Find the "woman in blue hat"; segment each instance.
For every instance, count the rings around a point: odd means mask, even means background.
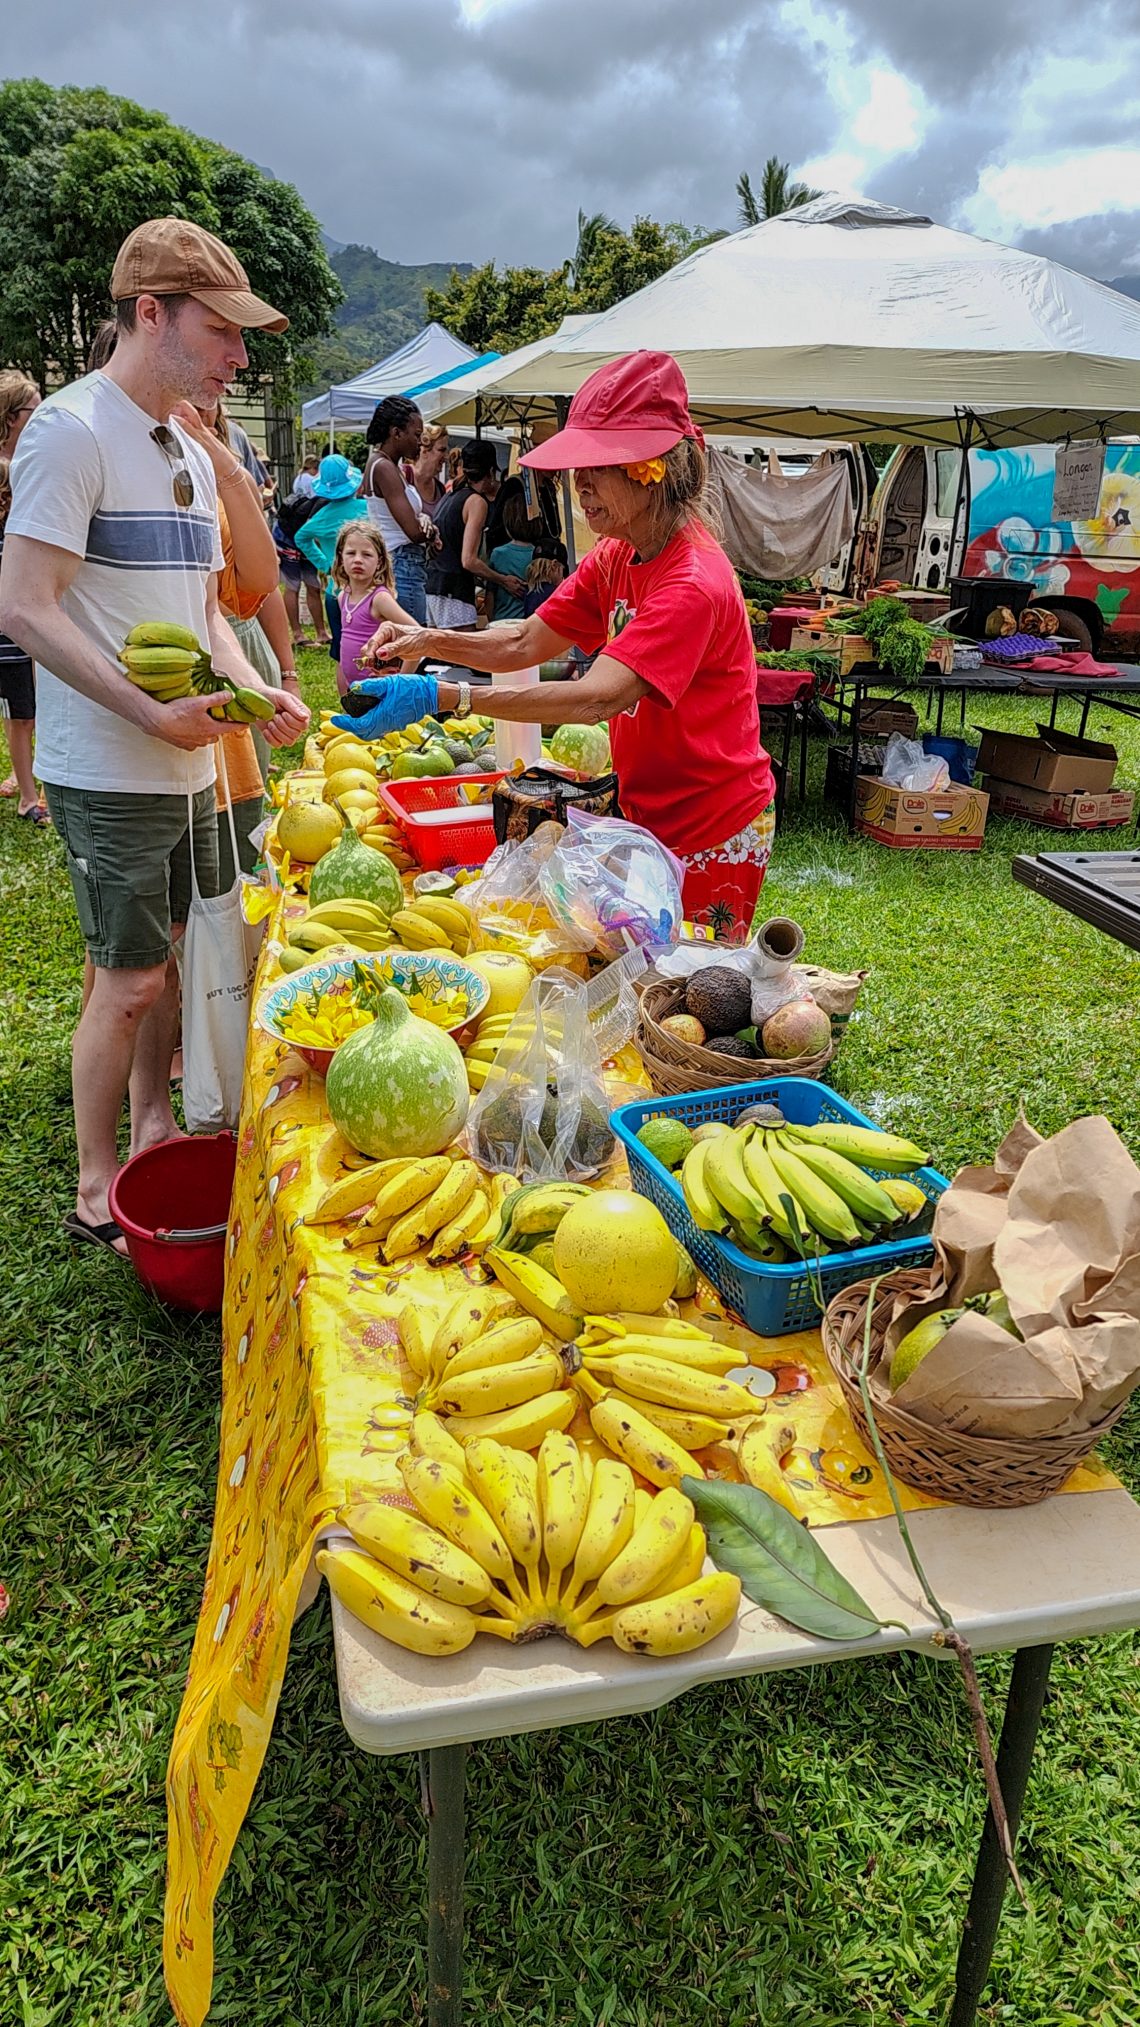
[[[312,496],[322,504],[296,530],[295,545],[321,575],[331,635],[330,653],[334,661],[339,661],[340,613],[337,598],[328,594],[327,581],[331,576],[339,531],[348,522],[369,517],[366,503],[358,494],[362,474],[344,455],[335,454],[322,457]]]

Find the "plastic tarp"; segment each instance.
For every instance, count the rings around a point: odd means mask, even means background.
[[[822,456],[800,476],[785,475],[776,452],[770,452],[767,471],[757,470],[710,442],[708,499],[722,543],[734,566],[761,578],[781,580],[822,570],[833,562],[854,532],[855,518],[849,467],[845,460]]]
[[[367,425],[378,402],[389,395],[413,393],[426,386],[435,386],[477,361],[492,361],[498,354],[481,355],[433,321],[391,355],[353,378],[304,403],[301,413],[306,431],[328,426],[330,420],[348,425]]]
[[[695,418],[707,429],[775,436],[959,443],[963,416],[977,417],[981,439],[997,446],[1140,430],[1140,303],[1039,256],[938,226],[921,216],[862,200],[821,199],[714,243],[691,255],[654,283],[553,342],[540,358],[521,364],[497,383],[499,397],[570,394],[601,364],[644,347],[672,353],[685,373]]]

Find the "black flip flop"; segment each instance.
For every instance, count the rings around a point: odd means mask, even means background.
[[[31,822],[36,828],[50,827],[50,817],[47,811],[42,806],[37,804],[24,811],[17,811],[18,820]]]
[[[65,1232],[70,1239],[103,1246],[112,1251],[117,1258],[126,1258],[119,1252],[115,1242],[124,1237],[121,1226],[113,1219],[98,1225],[92,1225],[81,1219],[76,1212],[70,1212],[63,1222]]]

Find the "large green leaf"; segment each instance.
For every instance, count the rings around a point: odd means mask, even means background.
[[[706,1532],[709,1555],[717,1567],[740,1576],[745,1595],[802,1631],[836,1641],[862,1639],[883,1625],[824,1553],[813,1534],[766,1493],[753,1486],[684,1477],[681,1484]]]

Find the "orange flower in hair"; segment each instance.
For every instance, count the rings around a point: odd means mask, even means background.
[[[648,486],[661,483],[666,473],[666,460],[662,457],[657,457],[624,466],[628,478],[641,485]]]

